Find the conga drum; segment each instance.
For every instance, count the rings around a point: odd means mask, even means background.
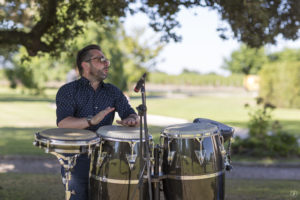
[[[166,200],[190,200],[194,199],[201,200],[215,200],[224,199],[225,176],[224,173],[224,159],[222,153],[222,141],[221,143],[218,127],[208,122],[204,122],[200,123],[188,123],[169,126],[162,131],[161,136],[163,143],[163,160],[162,169],[165,177],[163,180],[163,188]]]
[[[140,161],[141,152],[139,152],[140,148],[140,132],[139,128],[119,126],[113,126],[106,126],[100,127],[97,131],[97,133],[100,138],[100,142],[96,147],[92,153],[91,158],[90,181],[90,200],[104,200],[108,199],[113,200],[124,200],[139,199],[139,191],[138,187],[140,168]],[[143,199],[148,199],[148,193],[146,179],[144,181],[143,179],[144,189]],[[152,136],[149,135],[149,140],[152,140]],[[143,143],[145,142],[145,138],[143,136]]]
[[[51,153],[57,157],[64,170],[64,174],[63,181],[65,185],[65,199],[68,200],[71,198],[71,194],[76,193],[69,189],[69,183],[72,179],[71,171],[76,165],[77,157],[81,154],[87,154],[85,153],[91,154],[92,150],[95,146],[95,145],[99,143],[100,139],[97,134],[91,131],[78,129],[58,128],[50,129],[44,130],[35,134],[35,140],[34,145],[44,149],[46,153]]]

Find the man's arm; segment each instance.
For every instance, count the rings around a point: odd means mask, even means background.
[[[71,128],[84,129],[89,127],[90,125],[87,120],[87,118],[78,118],[69,116],[65,118],[58,123],[58,127],[61,128]],[[115,110],[115,108],[107,107],[106,109],[99,112],[99,113],[92,117],[91,122],[90,120],[91,125],[96,125],[100,123],[105,117],[107,115],[111,112]]]

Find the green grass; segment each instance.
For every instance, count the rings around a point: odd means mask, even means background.
[[[289,200],[295,200],[300,198],[300,181],[284,180],[258,180],[252,179],[254,180],[234,179],[227,179],[226,186],[226,199],[231,200]]]
[[[245,103],[254,104],[254,99],[250,97],[240,96],[199,96],[197,97],[191,97],[174,99],[168,98],[148,98],[147,103],[148,113],[151,114],[161,115],[173,117],[183,118],[191,121],[196,118],[200,117],[215,120],[232,126],[241,127],[247,127],[247,123],[249,119],[248,115],[248,111],[244,107]],[[290,133],[300,137],[300,109],[283,109],[279,108],[275,110],[273,117],[274,120],[279,120],[284,130]],[[131,104],[135,107],[141,103],[141,100],[138,98],[131,99]]]
[[[4,87],[0,89],[0,155],[42,155],[43,151],[33,146],[32,143],[34,140],[34,133],[44,129],[56,127],[56,118],[54,100],[57,89],[46,90],[47,96],[35,96],[23,93],[19,90],[14,91]],[[248,119],[247,110],[243,108],[245,103],[253,103],[253,99],[250,97],[234,95],[236,96],[204,96],[181,98],[147,98],[148,113],[151,114],[182,118],[192,121],[193,119],[198,117],[207,118],[222,122],[233,126],[246,127]],[[300,136],[300,109],[277,109],[274,113],[274,119],[278,119],[282,124],[284,129],[290,133]],[[149,131],[153,136],[156,144],[159,140],[159,134],[164,127],[150,126]],[[131,104],[135,107],[141,103],[140,97],[131,97]]]
[[[54,175],[50,174],[27,174],[11,173],[6,174],[0,174],[0,199],[3,200],[64,200],[64,188],[59,174]]]
[[[3,200],[64,200],[64,188],[61,182],[60,174],[29,174],[9,173],[4,174],[0,174],[0,199]],[[262,200],[295,200],[300,198],[300,181],[284,180],[255,180],[233,179],[226,179],[225,185],[226,189],[225,192],[226,196],[226,200],[255,200],[253,199]]]

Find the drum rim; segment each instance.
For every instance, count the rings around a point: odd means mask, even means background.
[[[42,142],[40,143],[45,144],[47,145],[49,141],[49,145],[66,146],[75,146],[73,145],[81,146],[85,146],[94,145],[100,142],[100,138],[97,135],[89,140],[67,140],[59,139],[47,138],[43,136],[38,133],[36,133],[35,137],[36,135],[35,141]]]
[[[205,133],[201,134],[203,133],[197,134],[168,134],[163,132],[161,133],[161,137],[168,138],[172,138],[185,139],[202,138],[209,137],[217,135],[219,135],[219,131],[212,133]]]
[[[210,130],[200,129],[196,129],[193,131],[182,131],[176,130],[176,126],[182,126],[189,125],[198,126],[201,124],[199,123],[184,123],[180,124],[174,124],[169,126],[165,128],[161,131],[161,136],[173,138],[195,138],[200,137],[211,136],[216,134],[220,134],[220,131],[217,126],[211,123],[206,123],[209,124],[211,126]],[[170,134],[169,128],[172,128],[175,127]]]
[[[126,141],[130,141],[128,142],[135,141],[140,141],[140,129],[137,127],[131,127],[116,125],[104,125],[106,126],[101,126],[101,127],[97,129],[96,134],[99,136],[97,137],[103,138],[107,140],[114,141],[121,141],[119,142]],[[127,130],[128,131],[130,129],[137,131],[139,132],[134,134],[135,135],[131,135],[128,137],[118,137],[118,135],[112,136],[107,135],[99,131],[112,131],[112,135],[114,131],[119,132],[125,131]],[[143,136],[142,141],[146,141],[145,134],[143,131]],[[152,135],[150,134],[148,134],[149,139],[152,139]],[[123,130],[121,129],[125,129],[126,130]],[[138,137],[135,136],[138,135]],[[107,130],[110,129],[112,130]],[[120,129],[120,130],[116,130],[119,129]]]
[[[51,128],[49,129],[45,129],[41,131],[36,132],[35,134],[36,138],[39,138],[49,140],[69,141],[89,141],[99,136],[95,132],[88,130],[83,129],[65,128]],[[53,132],[60,130],[63,132],[60,134],[71,132],[69,133],[76,132],[81,133],[82,135],[78,137],[88,136],[90,137],[87,137],[79,139],[70,139],[66,137],[64,138],[56,138],[60,136],[54,135],[48,135],[47,132],[51,132],[53,130]],[[77,136],[71,136],[74,138]],[[88,135],[85,134],[90,134]]]
[[[133,138],[135,139],[129,138],[125,138],[127,139],[121,138],[107,137],[101,136],[99,135],[100,140],[114,141],[117,142],[139,142],[140,140],[140,138]],[[152,140],[153,139],[152,135],[149,135],[149,140]],[[146,141],[145,138],[142,138],[143,143],[144,142]]]

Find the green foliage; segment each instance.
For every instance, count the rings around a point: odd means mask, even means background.
[[[250,118],[248,125],[249,131],[249,137],[242,139],[238,137],[235,140],[232,147],[234,153],[242,155],[250,156],[263,157],[281,157],[296,156],[300,156],[300,149],[297,142],[297,138],[295,136],[288,134],[282,130],[282,128],[278,121],[274,121],[270,130],[270,125],[272,118],[272,112],[275,108],[272,104],[264,102],[263,98],[257,98],[256,104],[257,104],[255,108],[251,108],[247,103],[245,107],[250,110],[248,114]]]
[[[271,104],[263,102],[265,101],[261,98],[257,98],[256,101],[257,106],[256,108],[252,108],[248,105],[250,104],[245,104],[245,107],[249,109],[249,110],[248,114],[250,119],[248,124],[249,132],[250,137],[262,138],[266,136],[269,126],[270,121],[272,118],[271,112],[276,108]]]
[[[192,85],[213,86],[233,86],[242,87],[243,85],[243,77],[245,76],[238,74],[233,74],[227,77],[219,75],[213,74],[203,74],[187,73],[183,73],[179,75],[169,75],[164,73],[158,72],[152,72],[149,80],[151,83],[162,84],[186,85]]]
[[[91,20],[98,23],[101,26],[114,20],[115,17],[120,18],[139,12],[145,13],[150,19],[149,25],[157,32],[161,32],[161,41],[168,41],[171,39],[175,41],[180,41],[181,37],[174,32],[180,24],[176,18],[179,12],[183,8],[206,7],[212,9],[217,10],[220,15],[222,20],[228,22],[219,26],[217,30],[220,32],[220,37],[224,39],[228,38],[227,34],[233,32],[233,37],[253,47],[258,47],[267,43],[276,44],[276,36],[280,35],[284,38],[294,40],[299,38],[299,1],[295,0],[283,1],[266,0],[264,1],[231,1],[209,0],[202,1],[180,0],[173,1],[147,0],[139,2],[132,0],[113,1],[109,0],[87,0],[49,1],[41,0],[37,1],[27,0],[22,1],[18,0],[2,0],[0,6],[1,10],[0,15],[0,40],[1,48],[15,48],[19,45],[23,45],[30,56],[36,56],[39,51],[46,52],[56,55],[69,48],[72,40],[83,32],[86,23]]]
[[[257,49],[248,47],[245,45],[241,45],[239,49],[235,51],[232,52],[230,58],[228,59],[224,59],[224,63],[223,68],[228,70],[233,73],[241,73],[246,75],[253,74],[257,74],[263,65],[263,64],[267,62],[267,57],[265,53],[264,48]]]
[[[84,30],[82,35],[73,39],[72,44],[67,52],[62,53],[59,59],[52,57],[48,54],[44,53],[32,58],[28,57],[25,48],[20,48],[19,52],[14,55],[12,60],[14,67],[6,70],[6,75],[10,81],[12,89],[16,87],[18,83],[22,83],[24,87],[29,89],[35,93],[42,93],[45,87],[46,82],[50,80],[56,80],[65,81],[66,73],[71,69],[76,67],[75,63],[77,52],[86,45],[93,44],[99,44],[108,59],[110,59],[111,63],[109,74],[107,81],[114,84],[122,90],[125,91],[131,83],[135,82],[148,68],[153,67],[156,63],[156,57],[162,49],[163,45],[158,43],[152,44],[145,43],[141,44],[138,37],[134,36],[128,36],[119,22],[115,19],[114,23],[107,24],[100,27],[95,22],[89,22]]]
[[[290,61],[295,62],[300,61],[300,49],[293,49],[285,48],[283,51],[272,53],[268,55],[269,61],[272,62],[283,62]]]
[[[59,64],[50,58],[49,54],[42,54],[42,53],[35,57],[31,58],[27,57],[27,53],[24,47],[19,48],[19,52],[14,55],[12,61],[15,67],[11,68],[5,69],[5,73],[10,82],[10,86],[13,88],[16,88],[17,84],[20,83],[31,92],[38,94],[43,93],[45,87],[45,83],[49,80],[54,80],[59,78],[62,73],[65,73],[64,68],[61,68]]]
[[[264,66],[260,73],[260,96],[275,105],[279,107],[300,108],[300,61],[296,62],[287,61],[283,62],[279,61],[280,62],[273,62],[268,64]]]

